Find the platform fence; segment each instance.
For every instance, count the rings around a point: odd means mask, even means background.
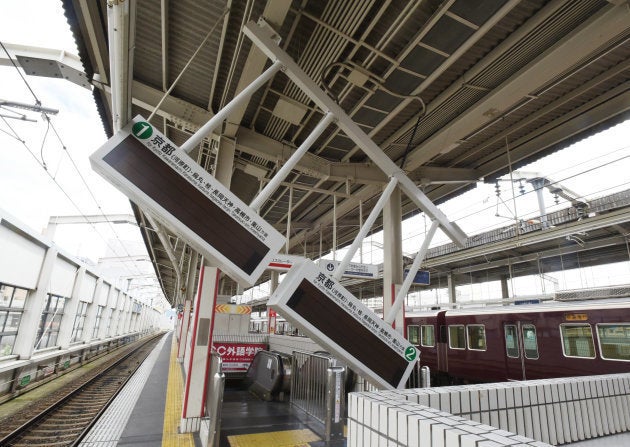
[[[292,356],[290,404],[294,406],[319,422],[324,425],[324,436],[326,441],[343,437],[343,425],[345,418],[345,390],[346,370],[345,366],[340,366],[337,360],[329,356],[306,352],[294,351]]]

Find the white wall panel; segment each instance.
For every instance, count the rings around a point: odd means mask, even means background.
[[[76,273],[79,267],[58,256],[57,258],[54,263],[52,275],[48,292],[68,298],[70,299],[76,278]]]
[[[102,287],[100,289],[99,296],[96,297],[95,302],[100,306],[105,306],[107,305],[107,301],[111,286],[107,283],[103,283]]]
[[[80,301],[84,301],[90,303],[93,301],[94,294],[97,278],[88,273],[86,273],[85,277],[82,283],[79,298],[80,296]]]
[[[30,289],[35,289],[46,250],[46,249],[40,245],[36,244],[10,228],[4,225],[0,225],[0,241],[2,241],[2,247],[0,251],[0,282],[18,286]]]

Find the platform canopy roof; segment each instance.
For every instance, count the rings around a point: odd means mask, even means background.
[[[264,19],[280,38],[280,46],[310,76],[437,205],[465,191],[481,179],[489,181],[582,138],[627,119],[630,106],[630,11],[625,0],[444,0],[347,0],[339,1],[301,0],[127,0],[131,12],[123,24],[126,37],[120,44],[130,52],[121,54],[108,40],[108,11],[126,0],[63,0],[65,11],[77,41],[85,70],[94,87],[94,94],[107,134],[113,134],[112,96],[131,103],[131,117],[140,114],[147,118],[177,80],[150,122],[178,146],[273,63],[243,32],[248,22]],[[290,217],[290,253],[315,257],[333,248],[333,213],[336,213],[336,247],[350,243],[358,230],[360,207],[366,216],[388,179],[338,127],[330,125],[261,210],[261,215],[284,233]],[[323,117],[322,110],[281,71],[259,89],[243,107],[236,108],[215,134],[205,139],[191,154],[212,173],[222,144],[236,144],[231,189],[247,204]],[[181,292],[191,257],[190,247],[165,229],[154,229],[137,206],[135,212],[164,293],[173,305],[181,301]],[[418,209],[403,193],[403,215],[415,213]],[[128,72],[118,69],[118,83],[112,81],[111,68],[124,66],[127,57]],[[237,293],[233,283],[226,279],[222,293]]]

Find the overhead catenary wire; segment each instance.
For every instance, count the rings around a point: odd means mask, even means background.
[[[6,126],[13,132],[14,136],[25,148],[38,164],[61,191],[84,219],[89,223],[89,219],[82,211],[76,202],[72,199],[70,195],[57,181],[55,177],[49,172],[43,156],[44,147],[49,130],[52,129],[74,169],[78,174],[81,180],[97,207],[100,213],[109,225],[115,237],[125,253],[127,257],[132,258],[113,226],[113,224],[105,214],[100,204],[68,150],[57,130],[47,114],[42,112],[42,116],[46,122],[47,126],[40,149],[41,162],[36,156],[26,143],[6,120],[3,116],[2,119]],[[0,41],[0,45],[29,91],[34,98],[37,105],[42,105],[40,100],[26,78],[23,75],[4,45]],[[98,231],[93,223],[90,223],[94,230],[114,254],[118,252],[108,242],[104,236]],[[128,261],[139,274],[143,272],[134,261]],[[5,131],[9,136],[9,133]]]

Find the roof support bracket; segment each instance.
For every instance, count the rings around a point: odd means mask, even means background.
[[[387,176],[397,178],[400,187],[415,204],[433,220],[438,221],[442,229],[454,243],[463,247],[467,238],[466,234],[454,223],[450,221],[415,184],[374,142],[345,112],[342,108],[327,95],[295,62],[287,53],[280,48],[275,37],[277,33],[261,18],[257,24],[250,21],[244,28],[244,32],[253,42],[264,53],[276,64],[282,64],[285,74],[326,113],[331,113],[336,117],[339,128],[361,148],[376,165],[380,167]]]

